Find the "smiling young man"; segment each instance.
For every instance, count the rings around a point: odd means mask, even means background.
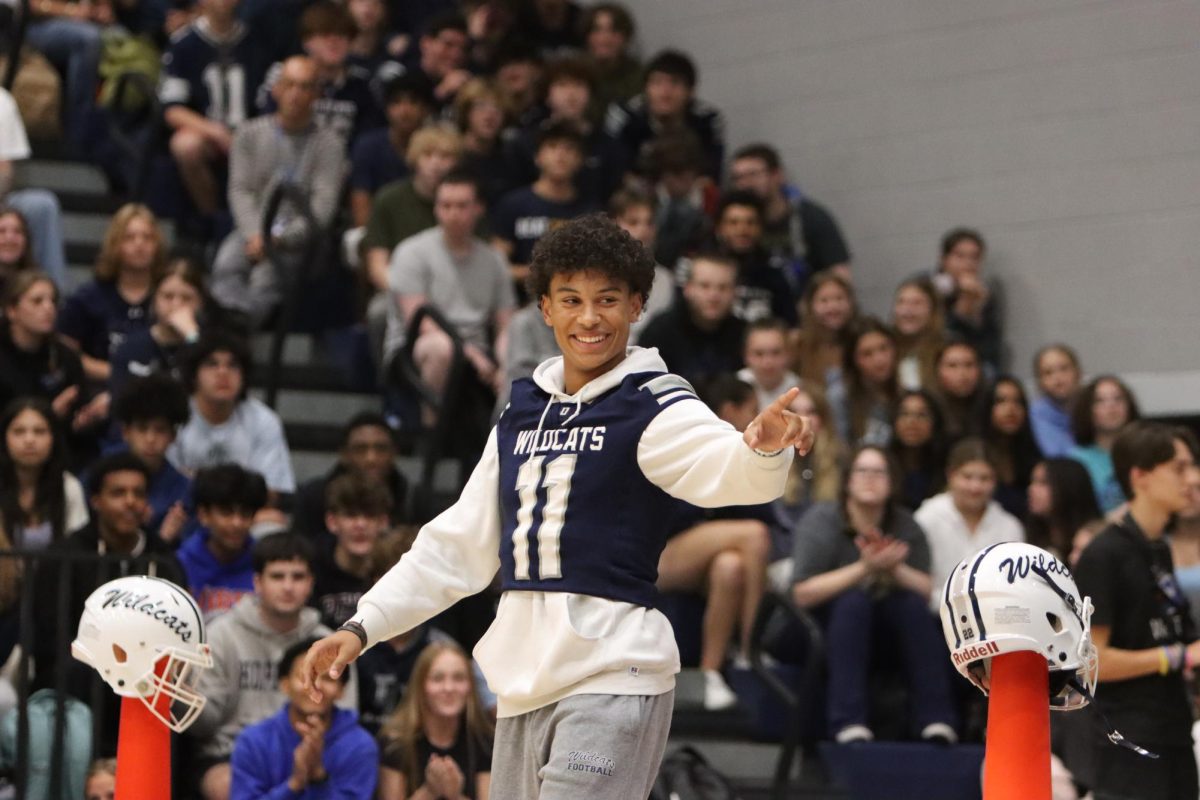
[[[1190,505],[1190,480],[1195,469],[1196,440],[1189,430],[1151,422],[1132,422],[1124,428],[1113,443],[1112,455],[1117,478],[1129,499],[1128,512],[1097,535],[1081,555],[1074,571],[1079,590],[1093,601],[1092,637],[1098,651],[1102,706],[1105,714],[1127,738],[1158,754],[1156,759],[1144,758],[1097,738],[1095,797],[1101,800],[1182,800],[1200,795],[1191,730],[1193,707],[1188,685],[1200,660],[1200,643],[1186,598],[1175,576],[1171,552],[1165,536],[1175,516]]]
[[[422,528],[411,550],[361,599],[355,617],[309,652],[305,677],[312,686],[318,674],[337,674],[365,648],[417,626],[458,599],[486,588],[500,571],[503,592],[495,622],[474,652],[498,700],[499,720],[490,795],[493,800],[645,797],[652,785],[666,743],[679,658],[670,624],[655,608],[657,563],[666,539],[663,522],[676,498],[707,507],[767,503],[782,494],[793,445],[806,452],[812,435],[804,419],[785,410],[794,393],[778,399],[741,434],[712,414],[683,379],[669,373],[655,351],[628,346],[630,323],[639,316],[652,282],[655,262],[640,244],[604,216],[588,215],[550,232],[534,250],[530,286],[563,354],[541,364],[530,379],[519,380],[458,503]]]

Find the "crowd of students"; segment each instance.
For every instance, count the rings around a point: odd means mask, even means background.
[[[789,179],[776,147],[756,142],[727,153],[722,112],[700,99],[696,63],[675,49],[638,61],[633,17],[621,4],[551,1],[199,0],[192,4],[35,2],[27,39],[63,72],[66,142],[84,154],[97,117],[117,112],[95,105],[102,32],[116,23],[160,47],[164,140],[146,145],[164,177],[113,215],[89,282],[68,286],[60,212],[52,193],[12,184],[12,163],[31,156],[16,104],[0,89],[0,548],[128,555],[127,567],[169,577],[190,589],[207,618],[216,666],[201,679],[208,705],[190,733],[199,743],[187,772],[205,798],[300,795],[326,780],[360,795],[427,798],[487,797],[492,701],[460,646],[434,623],[373,649],[321,705],[298,691],[291,668],[307,643],[350,618],[359,597],[412,542],[411,493],[396,465],[395,417],[419,430],[437,422],[436,407],[404,419],[405,390],[393,377],[405,347],[425,385],[479,401],[464,406],[483,428],[504,405],[509,386],[558,350],[525,281],[534,246],[554,226],[589,212],[608,213],[657,259],[656,282],[634,331],[725,420],[741,430],[772,399],[798,386],[792,409],[815,421],[816,447],[794,463],[784,496],[771,506],[701,510],[680,503],[659,568],[660,589],[704,595],[700,655],[706,709],[735,706],[727,671],[747,666],[750,630],[765,591],[780,591],[815,615],[827,638],[826,733],[841,743],[871,739],[871,675],[883,651],[897,654],[883,666],[909,676],[912,736],[951,743],[970,730],[929,610],[954,563],[989,543],[1028,539],[1074,564],[1107,519],[1127,519],[1131,482],[1113,463],[1114,443],[1141,416],[1134,393],[1116,375],[1087,373],[1069,344],[1046,344],[1026,371],[1013,372],[1004,337],[1002,278],[988,269],[985,237],[970,227],[951,228],[897,287],[890,308],[860,308],[851,251],[834,216]],[[245,336],[273,318],[304,258],[333,261],[388,413],[349,418],[332,473],[297,486],[281,418],[247,391],[255,364]],[[56,591],[57,562],[42,560],[35,576],[0,558],[0,662],[14,651],[21,597]],[[1200,478],[1170,540],[1184,592],[1200,598]],[[48,602],[39,629],[35,686],[55,686],[57,616]],[[87,592],[108,575],[109,563],[80,567],[64,599],[74,620]],[[285,200],[267,230],[263,214],[280,184],[299,189],[306,203]],[[425,305],[439,310],[454,330],[408,324]],[[73,664],[69,690],[88,698],[90,677]],[[161,219],[173,220],[178,248],[168,246]],[[112,716],[96,752],[111,754]],[[469,368],[455,373],[456,341]]]

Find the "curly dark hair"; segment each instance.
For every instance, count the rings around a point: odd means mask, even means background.
[[[181,384],[166,373],[157,373],[142,377],[134,378],[121,390],[114,402],[114,418],[120,423],[126,425],[163,419],[174,429],[187,423],[190,415],[187,393]]]
[[[602,213],[593,213],[572,220],[543,236],[534,247],[527,287],[531,296],[537,298],[548,295],[552,278],[556,274],[566,275],[587,271],[593,271],[624,282],[632,294],[641,294],[644,303],[648,296],[654,279],[655,262],[652,255],[635,239],[612,220]]]

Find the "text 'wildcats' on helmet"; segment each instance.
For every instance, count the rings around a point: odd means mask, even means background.
[[[940,609],[943,630],[954,667],[987,695],[992,657],[1019,651],[1039,652],[1046,660],[1050,674],[1050,704],[1052,709],[1067,710],[1086,706],[1095,689],[1098,666],[1096,651],[1090,636],[1091,601],[1081,596],[1067,566],[1049,552],[1025,543],[1011,542],[989,546],[956,565],[942,590]]]
[[[195,720],[205,703],[205,698],[193,689],[194,669],[211,668],[212,661],[201,614],[195,602],[187,592],[171,582],[154,577],[132,576],[111,581],[97,588],[86,600],[72,652],[76,658],[94,668],[119,696],[140,698],[151,711],[173,731],[182,732]]]

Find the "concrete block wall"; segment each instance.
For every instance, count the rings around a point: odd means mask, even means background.
[[[992,248],[987,267],[1005,283],[1013,371],[1027,378],[1031,353],[1044,341],[1062,339],[1077,347],[1089,372],[1114,371],[1130,377],[1151,412],[1200,412],[1200,69],[1200,4],[1162,0],[626,0],[639,21],[639,43],[644,56],[664,46],[679,46],[694,55],[701,71],[700,95],[725,110],[732,146],[764,138],[780,147],[790,174],[807,193],[833,210],[850,241],[864,308],[885,315],[897,280],[934,263],[939,235],[958,223],[981,228]]]

